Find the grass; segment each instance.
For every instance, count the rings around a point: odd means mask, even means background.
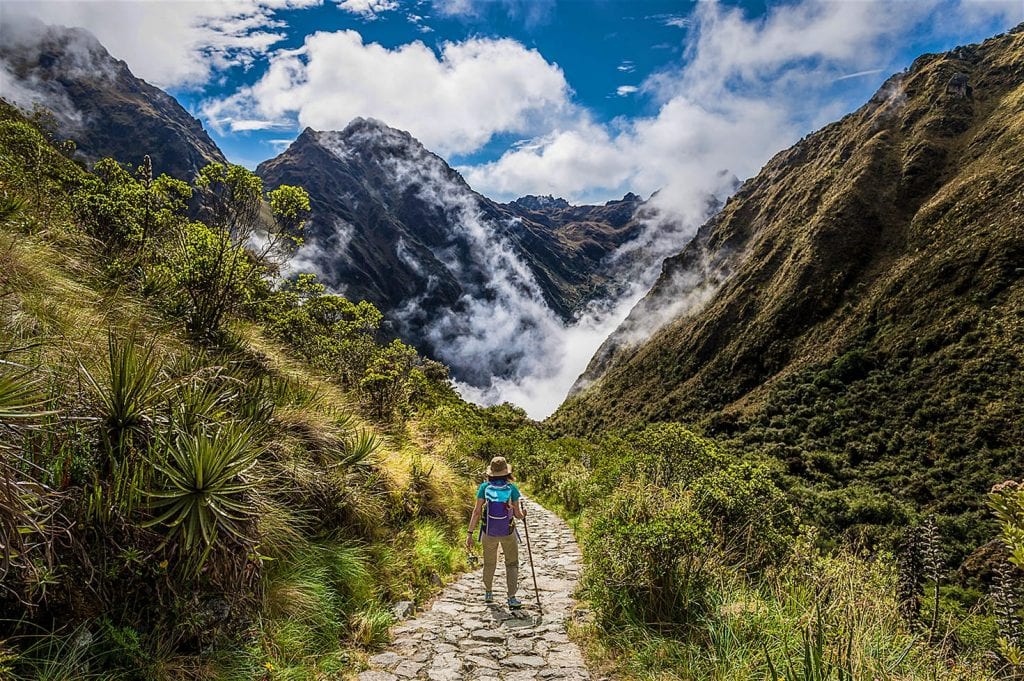
[[[873,560],[846,553],[828,556],[811,551],[796,554],[782,569],[755,583],[723,571],[714,589],[716,608],[685,638],[662,635],[635,625],[608,632],[593,624],[575,627],[574,637],[581,642],[596,667],[612,670],[623,679],[648,680],[738,681],[749,679],[770,679],[830,681],[883,679],[920,680],[991,680],[991,672],[979,654],[961,655],[952,644],[953,631],[947,642],[929,647],[926,635],[910,630],[899,614],[895,595],[895,573],[884,559]]]
[[[0,613],[0,677],[56,679],[247,679],[337,677],[360,667],[363,655],[387,642],[392,599],[427,599],[460,563],[448,544],[456,541],[465,481],[440,456],[418,444],[415,408],[380,423],[363,416],[362,396],[345,390],[252,318],[231,318],[218,340],[197,344],[161,302],[174,291],[131,279],[131,272],[82,231],[61,181],[88,182],[87,175],[58,155],[44,156],[52,167],[44,183],[17,165],[17,155],[0,156],[0,197],[27,193],[32,200],[0,202],[0,416],[4,424],[4,457],[26,481],[15,496],[41,511],[37,528],[28,533],[24,513],[2,527],[24,538],[24,545],[52,551],[52,564],[17,562],[4,576]],[[180,558],[215,545],[223,547],[187,579]],[[13,134],[31,137],[35,132],[0,121],[0,143]],[[128,503],[114,504],[109,485],[140,494]],[[69,623],[62,631],[18,620],[25,613],[42,625],[53,620]],[[42,481],[54,489],[42,509]],[[121,466],[127,471],[118,484],[109,470]],[[18,596],[32,600],[31,609],[14,599]],[[0,119],[13,115],[0,105]]]

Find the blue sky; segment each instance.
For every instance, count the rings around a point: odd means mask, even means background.
[[[539,3],[534,10],[497,2],[480,3],[479,14],[447,16],[432,12],[428,3],[407,3],[408,11],[385,11],[371,21],[330,4],[310,9],[281,12],[277,16],[288,23],[288,36],[278,47],[299,48],[306,35],[318,31],[357,30],[366,41],[393,48],[416,40],[436,49],[442,43],[482,37],[495,38],[510,37],[537,51],[563,70],[577,100],[593,111],[598,120],[609,121],[616,117],[652,113],[654,106],[647,97],[632,95],[621,96],[615,91],[622,86],[639,87],[645,76],[680,61],[686,28],[668,23],[674,20],[681,24],[692,9],[694,2],[584,2]],[[288,137],[280,131],[256,131],[243,134],[219,134],[212,130],[215,139],[232,159],[251,165],[279,152],[269,141]],[[192,112],[200,112],[203,99],[229,94],[241,84],[252,82],[259,73],[258,68],[229,70],[225,83],[214,83],[198,92],[183,87],[173,92]],[[456,163],[474,163],[495,158],[520,136],[502,133],[478,152],[452,156]],[[744,10],[752,15],[764,11],[763,3],[744,3]],[[409,13],[426,18],[415,24],[408,19]]]
[[[546,2],[502,2],[498,0],[474,3],[472,12],[445,15],[427,1],[401,2],[394,10],[363,14],[346,11],[331,1],[316,7],[275,12],[275,18],[287,24],[277,49],[298,49],[308,34],[355,29],[365,41],[393,49],[417,40],[436,50],[444,43],[477,38],[513,38],[563,69],[575,101],[588,109],[597,121],[608,123],[618,117],[648,116],[656,113],[656,104],[642,92],[619,92],[618,88],[637,88],[652,74],[681,65],[695,1],[613,0]],[[837,81],[829,94],[845,113],[863,103],[891,73],[903,69],[922,52],[946,50],[962,41],[976,40],[1007,28],[1004,16],[998,13],[961,31],[915,31],[904,34],[898,49],[867,69],[874,72]],[[221,133],[215,127],[210,133],[233,161],[251,166],[280,152],[281,140],[295,136],[295,128]],[[203,101],[232,94],[239,86],[255,82],[264,64],[231,68],[200,89],[181,87],[171,90],[187,108],[201,117]],[[496,159],[523,136],[515,133],[498,133],[485,145],[469,153],[446,154],[453,164],[475,164]],[[770,9],[787,3],[755,0],[722,3],[738,7],[751,22],[762,21]]]
[[[371,116],[410,132],[457,167],[475,188],[500,200],[527,193],[555,193],[576,201],[600,201],[634,191],[646,196],[661,188],[684,214],[701,192],[718,191],[725,176],[749,177],[776,151],[864,103],[888,76],[905,68],[919,54],[977,41],[1024,21],[1024,0],[702,0],[215,0],[204,2],[89,0],[4,0],[0,10],[32,14],[48,22],[87,27],[138,75],[169,90],[202,121],[231,160],[251,167],[279,153],[306,124],[319,129],[342,128],[354,115]]]

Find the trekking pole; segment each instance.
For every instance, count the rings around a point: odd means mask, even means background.
[[[532,555],[532,551],[529,538],[528,524],[526,520],[525,501],[522,505],[523,511],[523,524],[526,540],[528,554],[535,590],[536,597],[538,605],[539,616],[543,615],[540,597]]]

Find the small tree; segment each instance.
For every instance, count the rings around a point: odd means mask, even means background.
[[[368,397],[379,421],[391,415],[396,407],[407,395],[409,375],[415,364],[417,357],[416,350],[396,339],[383,349],[369,364],[359,385]]]
[[[286,248],[301,243],[301,232],[309,211],[309,195],[299,187],[283,186],[267,194],[273,224],[261,218],[264,197],[261,179],[243,167],[235,165],[212,164],[203,168],[197,176],[195,184],[202,200],[202,215],[207,223],[192,223],[181,232],[177,250],[179,262],[175,273],[188,297],[188,326],[193,333],[202,337],[212,336],[220,329],[224,316],[243,301],[257,280],[275,264],[275,260]]]

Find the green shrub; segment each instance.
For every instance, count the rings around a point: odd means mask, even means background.
[[[587,592],[603,622],[609,625],[631,622],[646,623],[657,627],[691,625],[700,619],[710,607],[709,590],[711,577],[708,571],[714,540],[711,524],[702,516],[691,492],[679,486],[668,488],[630,481],[624,484],[597,506],[586,526],[583,548],[586,565],[584,580]]]
[[[601,442],[593,464],[596,482],[605,489],[614,489],[623,478],[664,486],[677,482],[691,480],[730,462],[729,458],[711,441],[697,435],[679,423],[657,423],[625,435],[611,435]]]

